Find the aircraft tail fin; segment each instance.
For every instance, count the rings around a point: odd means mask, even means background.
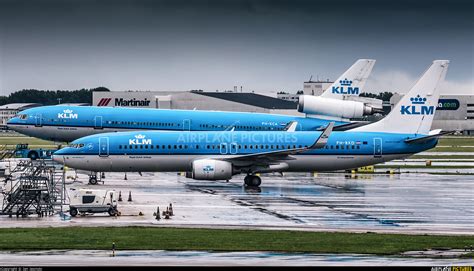
[[[398,103],[386,117],[374,123],[353,129],[350,131],[379,132],[406,133],[409,134],[429,134],[431,126],[438,102],[440,94],[439,87],[440,83],[444,81],[449,64],[449,60],[435,60],[432,64],[410,90]]]
[[[322,93],[321,97],[337,99],[344,99],[345,96],[359,96],[361,90],[365,85],[366,81],[369,76],[376,61],[371,59],[359,59],[347,70],[327,89]]]

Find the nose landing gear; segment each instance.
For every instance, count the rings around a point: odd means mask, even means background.
[[[246,186],[251,187],[259,187],[261,183],[261,178],[259,176],[253,175],[248,175],[244,178],[244,182]]]

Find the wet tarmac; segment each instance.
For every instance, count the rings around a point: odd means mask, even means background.
[[[459,175],[403,174],[350,174],[336,173],[318,174],[314,176],[310,174],[262,175],[262,186],[257,189],[243,188],[242,176],[238,176],[229,182],[221,181],[199,181],[185,178],[174,173],[129,173],[125,181],[123,173],[107,173],[103,185],[93,186],[87,184],[87,176],[79,174],[79,180],[67,187],[74,188],[113,189],[122,193],[123,201],[118,203],[122,216],[110,217],[106,213],[74,217],[70,220],[61,220],[59,216],[19,218],[0,217],[0,227],[71,226],[111,226],[148,225],[181,227],[286,229],[316,231],[389,232],[412,234],[473,234],[472,225],[474,221],[474,177]],[[156,220],[153,214],[158,206],[163,210],[172,202],[175,215],[170,219]],[[129,190],[132,194],[132,202],[127,202]]]
[[[185,251],[181,252],[171,251],[116,251],[114,258],[111,251],[91,250],[51,250],[47,251],[0,253],[0,263],[4,266],[18,266],[18,262],[23,266],[76,266],[80,262],[82,266],[154,266],[158,265],[163,266],[247,266],[343,266],[347,265],[360,266],[472,266],[474,263],[473,259],[439,258],[435,259],[425,258],[389,257],[380,257],[369,255],[347,254],[318,254],[296,253],[258,252],[228,252],[220,253],[200,251]]]

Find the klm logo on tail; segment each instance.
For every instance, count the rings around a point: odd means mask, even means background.
[[[65,119],[78,119],[78,115],[77,113],[73,113],[73,110],[68,109],[64,109],[62,113],[58,113],[58,118]]]
[[[132,145],[150,145],[152,144],[152,140],[150,139],[145,139],[146,136],[145,135],[137,134],[134,139],[129,139],[129,144]]]
[[[359,93],[359,88],[357,87],[351,87],[352,83],[352,81],[345,78],[344,80],[340,80],[339,82],[341,86],[336,87],[332,87],[332,93],[337,94],[343,94],[358,95]]]
[[[411,97],[410,100],[412,104],[413,105],[401,105],[401,107],[400,111],[402,115],[433,115],[434,113],[434,106],[428,106],[424,105],[427,99],[428,98],[423,98],[418,95],[415,97]]]

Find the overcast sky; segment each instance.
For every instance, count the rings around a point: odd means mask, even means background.
[[[0,0],[0,96],[25,88],[46,89],[74,89],[104,86],[114,90],[181,90],[202,89],[209,91],[232,89],[234,85],[243,86],[244,91],[270,92],[283,90],[293,92],[303,88],[303,83],[313,75],[313,79],[335,79],[358,58],[378,59],[366,89],[370,91],[406,91],[431,63],[435,59],[451,59],[445,93],[473,93],[474,71],[474,8],[472,2],[455,0],[445,1],[350,1],[346,0],[318,1],[216,1],[86,0],[38,0],[34,1],[14,0]]]

